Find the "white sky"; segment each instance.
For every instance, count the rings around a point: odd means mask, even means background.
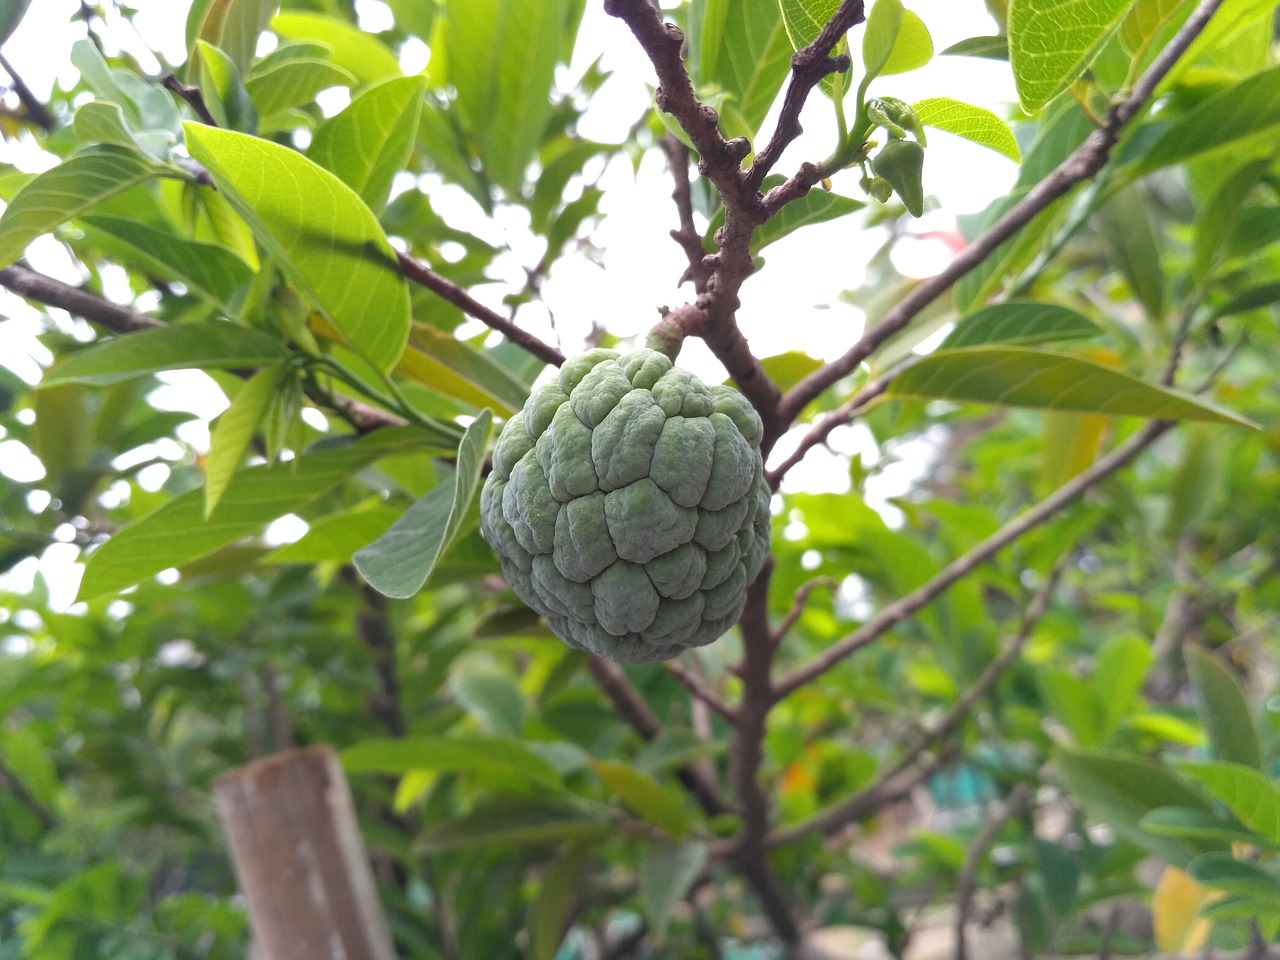
[[[574,351],[596,320],[618,335],[642,334],[657,320],[659,305],[676,306],[693,294],[674,285],[684,268],[683,252],[666,234],[676,223],[664,161],[655,151],[635,175],[626,159],[613,163],[601,177],[603,221],[593,238],[604,251],[602,267],[579,255],[558,260],[543,289],[544,304],[523,308],[517,319],[529,329]],[[866,231],[857,216],[806,228],[765,249],[766,268],[744,285],[739,322],[758,357],[798,349],[827,360],[846,350],[861,328],[862,313],[838,298],[864,281],[863,264],[883,240],[879,231]],[[954,230],[954,215],[979,211],[1009,188],[1017,172],[1014,164],[996,153],[930,129],[924,184],[941,208],[910,225],[922,240],[902,244],[894,265],[907,275],[926,276],[940,269],[950,254],[938,235]],[[569,77],[576,76],[603,51],[603,67],[614,74],[593,101],[579,128],[583,137],[618,142],[649,103],[653,70],[624,24],[604,14],[599,0],[590,0]],[[79,0],[35,0],[21,26],[4,46],[4,55],[39,97],[76,82],[68,51],[85,29],[72,21]],[[921,71],[877,80],[870,92],[911,101],[942,95],[976,103],[1008,116],[1016,99],[1006,63],[967,58],[937,57]],[[472,290],[479,299],[502,311],[502,297],[542,255],[541,241],[529,234],[523,210],[505,210],[492,221],[457,187],[434,188],[431,203],[450,225],[512,247],[495,265],[495,283]],[[109,38],[129,50],[148,70],[160,69],[148,47],[175,63],[183,58],[183,32],[188,3],[171,0],[137,0],[136,34],[116,15]],[[49,356],[33,339],[45,316],[14,296],[0,290],[0,359],[33,382]],[[936,51],[966,37],[996,32],[981,0],[907,0],[931,30]],[[205,418],[182,437],[198,448],[207,446],[207,421],[224,409],[226,401],[206,376],[181,373],[154,399],[165,407],[193,410]],[[792,173],[802,161],[826,157],[834,144],[834,120],[829,101],[815,94],[802,116],[805,132],[779,161],[778,172]],[[848,490],[847,465],[837,456],[819,448],[788,476],[788,488],[811,490]],[[83,278],[60,245],[48,237],[32,244],[27,256],[34,267],[74,284]],[[0,472],[19,480],[36,479],[39,467],[17,442],[0,439]],[[55,161],[29,141],[0,143],[0,161],[28,170],[45,169]],[[724,371],[699,341],[689,341],[680,361],[711,381],[723,379]],[[921,458],[908,456],[885,481],[877,501],[900,492],[922,472]],[[850,426],[832,436],[832,446],[844,454],[862,451],[869,460],[877,453],[864,429]],[[61,543],[39,563],[49,577],[65,585],[75,549]],[[379,30],[391,13],[379,0],[356,0],[364,28]],[[861,198],[856,168],[835,178],[834,190]],[[421,70],[426,50],[417,42],[401,52],[405,70]],[[122,274],[107,278],[109,295],[128,298]],[[346,105],[345,89],[321,100],[329,113]],[[851,50],[860,50],[861,26],[850,33]],[[17,577],[28,582],[35,565],[27,564]],[[50,311],[62,325],[72,326],[64,313]],[[152,480],[163,483],[163,467]],[[785,437],[777,455],[790,447]],[[772,131],[773,114],[763,128]]]

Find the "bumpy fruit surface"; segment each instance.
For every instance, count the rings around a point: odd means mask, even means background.
[[[658,352],[645,349],[624,355],[598,348],[566,361],[557,379],[536,390],[501,432],[481,498],[481,532],[497,553],[509,585],[568,644],[620,662],[658,661],[716,640],[741,616],[748,586],[759,573],[769,549],[769,492],[758,447],[763,433],[760,417],[738,392],[725,386],[708,386]]]

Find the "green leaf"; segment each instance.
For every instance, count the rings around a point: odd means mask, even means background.
[[[721,755],[728,749],[725,741],[710,741],[702,739],[688,729],[666,726],[655,738],[644,745],[632,761],[632,765],[640,771],[651,774],[683,765],[697,759]]]
[[[140,149],[140,144],[125,120],[122,108],[117,104],[103,100],[93,100],[77,108],[73,121],[73,129],[76,135],[81,141],[99,144],[113,144],[135,152]]]
[[[246,87],[260,115],[269,117],[291,108],[311,103],[319,92],[330,87],[355,85],[358,81],[352,72],[327,60],[315,58],[290,58],[273,64],[269,69],[253,71],[246,83]]]
[[[308,531],[295,542],[281,546],[264,556],[262,562],[284,564],[348,563],[355,552],[381,536],[400,515],[401,511],[393,507],[358,507],[329,514],[311,522]]]
[[[0,4],[0,44],[7,40],[17,28],[33,0],[3,0]]]
[[[1204,786],[1214,798],[1222,803],[1246,826],[1272,841],[1280,841],[1280,793],[1267,777],[1254,768],[1231,762],[1181,761],[1177,766]]]
[[[1214,309],[1213,314],[1214,318],[1219,318],[1269,306],[1280,301],[1280,282],[1262,284],[1242,291],[1234,296],[1224,304]]]
[[[876,0],[867,16],[863,38],[862,53],[866,81],[879,75],[883,68],[888,63],[900,31],[905,12],[900,0]],[[820,22],[806,43],[815,38],[822,25]],[[831,3],[831,10],[827,14],[828,19],[836,5]],[[797,49],[803,44],[796,44],[794,34],[792,40]],[[788,6],[784,2],[784,13]],[[787,32],[791,32],[790,21]]]
[[[573,843],[551,863],[544,876],[537,897],[531,907],[528,924],[529,954],[530,960],[554,960],[565,933],[573,904],[577,896],[582,876],[589,859],[592,848],[588,843],[580,841]]]
[[[340,758],[344,768],[349,774],[372,773],[399,775],[417,771],[456,772],[463,773],[484,772],[531,779],[547,787],[561,789],[561,779],[551,764],[518,740],[510,737],[471,735],[473,736],[386,738],[361,741],[341,751]]]
[[[332,51],[330,58],[334,64],[354,75],[361,84],[372,84],[389,78],[402,76],[399,62],[394,53],[376,38],[342,19],[316,13],[292,11],[278,13],[270,22],[271,29],[283,39],[295,41],[319,41],[329,46]]]
[[[384,372],[391,369],[404,350],[410,323],[409,294],[394,251],[372,212],[352,190],[327,170],[284,146],[238,133],[188,123],[184,124],[189,152],[207,168],[219,188],[299,288],[368,361]]]
[[[1172,21],[1181,8],[1190,8],[1190,0],[1136,0],[1124,18],[1119,29],[1119,39],[1124,50],[1136,59],[1140,59],[1148,44],[1161,30],[1164,26]]]
[[[792,50],[779,4],[767,2],[729,2],[724,17],[719,49],[713,70],[705,71],[700,79],[704,83],[717,85],[727,95],[721,111],[729,136],[742,135],[754,141],[767,114],[789,73]]]
[[[1033,114],[1077,80],[1119,24],[1133,0],[1010,0],[1008,19],[1010,59],[1021,104],[1027,112]]]
[[[288,351],[278,340],[258,331],[227,321],[209,321],[158,328],[106,339],[75,354],[46,375],[42,385],[48,386],[73,382],[104,385],[164,370],[207,368],[230,369],[276,363],[288,357]]]
[[[689,841],[679,844],[654,846],[647,850],[638,867],[638,874],[641,903],[655,944],[662,945],[672,909],[686,894],[706,859],[706,844],[698,841]]]
[[[1151,662],[1150,645],[1141,638],[1133,636],[1116,636],[1108,639],[1098,651],[1091,680],[1092,687],[1102,711],[1104,735],[1110,733],[1133,705],[1140,691],[1143,679]]]
[[[395,174],[405,167],[413,146],[426,88],[426,79],[419,76],[393,79],[371,87],[360,94],[344,109],[321,125],[316,131],[307,152],[309,158],[332,172],[359,194],[372,211],[381,211],[387,201]]]
[[[1226,821],[1208,810],[1176,807],[1160,807],[1141,818],[1140,824],[1143,829],[1153,834],[1224,846],[1236,842],[1257,844],[1261,839],[1254,833]]]
[[[59,165],[38,175],[19,191],[0,217],[0,266],[7,266],[19,258],[31,241],[79,215],[100,202],[163,173],[164,169],[130,150],[113,144],[87,148]]]
[[[235,62],[225,53],[216,46],[201,40],[197,45],[200,62],[201,85],[207,107],[219,125],[250,134],[257,133],[258,115]]]
[[[1219,258],[1221,249],[1237,219],[1246,197],[1271,164],[1273,157],[1268,157],[1249,163],[1231,173],[1197,210],[1192,232],[1193,242],[1192,277],[1201,284],[1208,280]]]
[[[287,370],[282,364],[264,368],[251,377],[241,388],[226,411],[219,417],[212,431],[206,473],[204,513],[206,520],[217,505],[245,455],[277,387]]]
[[[224,312],[229,312],[231,303],[238,293],[253,278],[253,273],[240,258],[222,246],[193,241],[140,222],[121,217],[90,214],[80,218],[86,225],[107,235],[102,238],[109,247],[115,240],[126,255],[140,263],[148,270],[165,279],[178,281],[213,302]]]
[[[648,774],[618,761],[592,760],[591,767],[630,812],[678,839],[684,837],[692,827],[692,820],[683,795],[667,787]]]
[[[1077,743],[1084,747],[1092,747],[1098,745],[1104,734],[1102,713],[1104,708],[1094,693],[1084,681],[1062,668],[1048,667],[1036,672],[1036,682],[1051,714],[1060,720],[1070,731]]]
[[[1180,118],[1172,122],[1137,161],[1137,173],[1145,174],[1165,166],[1181,163],[1200,154],[1229,146],[1239,139],[1263,132],[1280,123],[1280,65],[1252,76],[1205,99]]]
[[[828,221],[850,214],[865,207],[865,202],[821,189],[816,187],[800,198],[783,206],[778,213],[756,229],[751,239],[751,252],[755,256],[767,245],[807,225]],[[766,184],[765,193],[770,188]]]
[[[1059,843],[1054,843],[1034,837],[1031,842],[1032,857],[1039,875],[1046,903],[1051,913],[1056,917],[1062,919],[1070,917],[1075,906],[1080,884],[1080,868],[1076,855]]]
[[[528,395],[527,387],[492,357],[488,351],[477,349],[448,333],[422,323],[414,323],[410,335],[410,347],[401,359],[398,372],[415,379],[439,393],[456,398],[477,407],[492,406],[508,417],[521,408]]]
[[[1187,645],[1184,650],[1188,672],[1197,693],[1197,708],[1217,759],[1237,763],[1263,771],[1263,754],[1247,697],[1240,683],[1228,668],[1201,646]]]
[[[602,839],[614,833],[617,829],[602,811],[585,810],[578,806],[566,804],[537,804],[527,803],[498,803],[482,805],[464,817],[432,824],[423,831],[415,848],[418,853],[427,854],[480,847],[508,848],[551,843],[568,840]]]
[[[980,36],[968,38],[960,41],[941,51],[940,56],[966,56],[978,58],[1007,61],[1009,57],[1009,47],[1007,35],[1002,34],[993,36]]]
[[[945,350],[981,346],[989,344],[1026,345],[1097,336],[1102,332],[1101,328],[1074,310],[1055,304],[1013,300],[991,305],[961,319],[939,347]]]
[[[934,50],[932,39],[927,28],[919,16],[910,10],[904,9],[893,46],[885,62],[878,71],[876,75],[884,76],[910,72],[926,65],[932,58]]]
[[[1165,314],[1164,291],[1165,284],[1160,244],[1149,214],[1149,200],[1136,186],[1129,186],[1114,193],[1099,214],[1100,224],[1114,261],[1151,319],[1158,320]]]
[[[1280,879],[1259,864],[1236,859],[1230,852],[1210,852],[1197,857],[1187,867],[1188,874],[1200,884],[1232,894],[1262,898],[1270,903],[1273,910],[1280,899]]]
[[[900,375],[889,388],[889,395],[900,398],[977,402],[1011,406],[1178,420],[1195,420],[1253,426],[1248,420],[1200,399],[1149,383],[1130,375],[1075,356],[1019,348],[977,347],[931,353]]]
[[[186,26],[186,45],[188,50],[194,50],[198,40],[203,40],[224,50],[241,73],[247,70],[254,57],[259,37],[280,5],[279,0],[197,0],[189,11]]]
[[[518,738],[523,731],[525,718],[525,706],[523,694],[515,680],[504,674],[487,670],[472,670],[464,673],[455,681],[454,690],[458,700],[471,712],[480,716],[494,733]]]
[[[383,454],[414,445],[420,436],[413,428],[397,428],[373,433],[345,448],[309,453],[295,461],[243,468],[235,474],[210,517],[204,517],[204,489],[194,489],[170,501],[152,513],[114,533],[110,539],[89,556],[79,591],[80,600],[115,592],[172,567],[177,567],[209,554],[237,540],[255,534],[270,521],[299,508]]]
[[[456,471],[453,485],[439,484],[411,506],[381,538],[354,554],[355,567],[375,589],[388,596],[402,598],[413,596],[420,590],[443,555],[456,540],[480,484],[481,470],[492,421],[491,413],[486,409],[467,428],[458,450]]]
[[[465,3],[451,3],[442,9],[443,21],[440,28],[451,86],[458,92],[452,109],[466,132],[474,142],[486,170],[510,195],[518,195],[524,184],[526,169],[535,156],[551,113],[551,88],[572,5],[566,0],[469,0]]]
[[[1122,837],[1181,867],[1200,851],[1174,838],[1155,836],[1142,830],[1138,823],[1144,816],[1157,808],[1175,806],[1208,811],[1208,807],[1201,795],[1165,766],[1139,755],[1103,750],[1087,750],[1059,747],[1054,753],[1054,763],[1059,779],[1093,817],[1109,825]]]
[[[1020,162],[1021,156],[1017,143],[1008,125],[990,110],[945,97],[939,97],[920,101],[912,105],[921,123],[960,136],[973,142],[990,148],[1016,162]]]

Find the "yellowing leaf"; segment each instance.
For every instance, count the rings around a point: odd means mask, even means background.
[[[1155,938],[1158,948],[1164,953],[1187,954],[1197,952],[1207,939],[1212,926],[1210,922],[1198,917],[1198,912],[1205,904],[1221,897],[1221,893],[1202,886],[1182,870],[1174,866],[1167,866],[1157,884],[1152,901],[1152,910]]]

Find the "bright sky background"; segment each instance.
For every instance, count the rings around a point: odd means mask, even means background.
[[[602,266],[579,255],[558,260],[542,291],[545,304],[522,308],[518,321],[537,334],[575,351],[596,320],[618,335],[642,334],[657,320],[660,305],[675,306],[693,295],[674,286],[684,267],[683,252],[666,234],[676,223],[663,158],[654,152],[634,175],[628,160],[615,161],[601,176],[603,222],[593,236],[604,252]],[[855,216],[803,229],[766,249],[766,268],[744,285],[739,322],[758,357],[799,349],[822,359],[831,359],[852,344],[863,324],[862,312],[840,299],[840,294],[863,283],[863,264],[884,239]],[[1016,174],[1016,165],[993,152],[931,129],[924,173],[926,190],[942,208],[912,223],[909,231],[922,239],[900,243],[894,266],[907,275],[926,277],[945,265],[950,250],[940,236],[954,231],[954,215],[976,212],[1007,191]],[[578,130],[587,138],[619,142],[650,101],[653,69],[623,23],[604,14],[600,0],[589,0],[577,50],[566,77],[572,79],[604,51],[603,67],[614,74],[594,99]],[[70,46],[85,33],[83,24],[71,22],[79,0],[37,0],[3,52],[37,96],[47,97],[54,84],[70,88],[78,77],[69,60]],[[461,189],[430,182],[432,205],[451,225],[512,248],[494,267],[495,282],[471,291],[498,310],[509,285],[523,286],[523,268],[539,261],[543,244],[528,231],[524,211],[508,208],[491,221]],[[1016,99],[1006,63],[968,58],[936,57],[925,69],[873,82],[870,93],[915,100],[943,95],[982,105],[1008,116]],[[160,71],[151,49],[175,63],[184,59],[183,30],[189,3],[172,0],[136,0],[136,32],[112,13],[108,42],[121,45],[149,70]],[[50,314],[68,330],[75,326],[62,311],[40,312],[6,291],[0,291],[0,360],[33,383],[50,357],[34,339]],[[839,455],[861,451],[870,463],[879,454],[864,428],[855,425],[834,432],[830,452],[818,448],[787,477],[789,489],[848,490],[847,465]],[[195,411],[204,419],[188,426],[182,438],[199,449],[208,449],[208,422],[227,405],[221,393],[203,373],[163,375],[168,384],[152,397],[162,407]],[[967,37],[996,32],[981,0],[907,0],[929,28],[937,51]],[[56,606],[69,604],[79,578],[74,547],[64,542],[0,579],[0,589],[28,590],[37,568],[56,586]],[[777,171],[791,174],[803,161],[824,158],[833,147],[835,126],[829,101],[815,94],[801,116],[805,132],[781,159]],[[901,460],[870,493],[877,505],[906,489],[926,468],[924,449],[896,451]],[[61,245],[48,236],[32,244],[27,257],[34,268],[75,284],[84,279]],[[39,479],[40,465],[19,442],[0,438],[0,472],[20,481]],[[56,161],[27,140],[0,143],[0,160],[28,171],[44,169]],[[688,341],[679,361],[711,381],[724,379],[724,370],[699,341]],[[363,28],[377,31],[390,23],[390,10],[378,0],[356,0]],[[413,40],[400,53],[406,73],[423,69],[429,52]],[[856,168],[835,178],[834,190],[861,198]],[[322,95],[321,103],[329,114],[347,104],[347,91],[340,88]],[[108,295],[128,299],[123,272],[106,278]],[[270,532],[281,540],[293,539],[306,528],[286,522]],[[168,474],[162,465],[143,481],[158,488]],[[860,51],[861,26],[850,33],[851,50]],[[775,456],[783,456],[793,442],[784,437]],[[773,129],[772,113],[763,130]]]

